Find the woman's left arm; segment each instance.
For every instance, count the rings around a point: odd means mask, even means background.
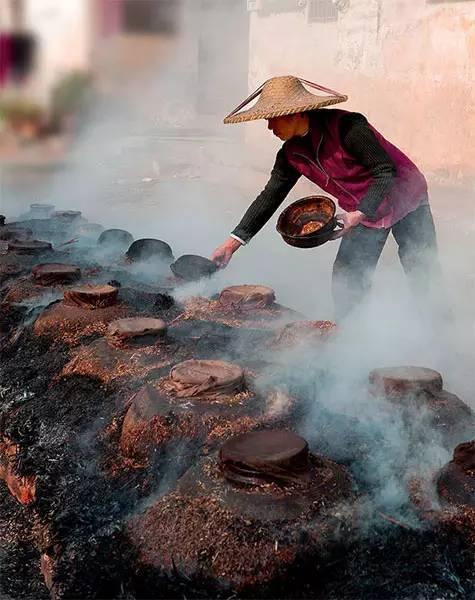
[[[364,116],[358,113],[349,113],[341,119],[341,131],[343,144],[349,153],[362,165],[367,168],[372,177],[372,182],[366,194],[357,208],[369,219],[374,219],[378,208],[389,192],[395,181],[397,173],[396,167],[386,151],[379,142]]]

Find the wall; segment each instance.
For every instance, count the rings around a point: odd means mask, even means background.
[[[473,156],[475,128],[475,1],[430,4],[423,0],[350,0],[348,9],[339,15],[338,22],[309,24],[305,10],[264,16],[259,12],[250,12],[250,43],[249,88],[254,90],[264,79],[281,74],[297,74],[348,94],[351,98],[344,108],[363,112],[383,134],[399,145],[429,173],[443,180],[461,180],[475,176]],[[261,162],[267,161],[277,145],[268,143],[263,124],[248,124],[248,138],[259,150],[258,155],[262,158],[265,145],[267,150]]]
[[[37,67],[28,87],[31,93],[43,103],[47,103],[51,88],[62,75],[73,70],[87,70],[90,66],[92,35],[91,25],[90,0],[33,0],[26,0],[25,5],[24,24],[26,29],[33,31],[38,37],[38,46]]]

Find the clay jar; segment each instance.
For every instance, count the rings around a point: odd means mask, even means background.
[[[188,360],[173,367],[168,375],[148,384],[133,397],[122,426],[121,448],[124,455],[139,460],[147,460],[153,450],[180,439],[192,443],[198,451],[203,446],[211,447],[224,437],[237,433],[254,429],[260,425],[284,422],[289,418],[294,401],[283,392],[275,389],[261,394],[255,389],[253,378],[245,373],[238,365],[218,360]]]
[[[439,497],[444,503],[456,506],[461,505],[475,509],[475,439],[458,445],[455,449],[453,455],[453,459],[442,468],[436,478],[436,484]]]
[[[276,345],[282,348],[289,348],[301,344],[312,344],[312,346],[326,341],[334,335],[337,329],[336,323],[329,321],[298,321],[288,324],[277,334]]]
[[[0,240],[3,241],[26,240],[31,238],[33,234],[32,230],[28,228],[22,227],[21,224],[8,224],[0,227]]]
[[[215,321],[237,327],[252,327],[261,328],[274,327],[279,324],[295,320],[302,317],[298,313],[282,306],[275,302],[275,291],[266,286],[256,285],[239,285],[228,287],[222,290],[218,297],[210,300],[198,297],[192,298],[185,302],[186,314],[190,317],[201,320]]]
[[[159,499],[143,513],[129,522],[127,532],[139,555],[138,577],[147,571],[150,590],[160,586],[160,574],[172,574],[174,568],[185,576],[209,582],[213,589],[230,589],[252,597],[260,597],[263,588],[284,581],[289,570],[294,570],[309,560],[322,561],[340,524],[332,517],[339,503],[353,501],[352,480],[347,470],[324,457],[310,454],[305,440],[288,431],[267,430],[244,434],[223,444],[220,452],[203,459],[194,467],[188,470],[178,482],[176,490]],[[303,565],[298,575],[300,580],[306,576]]]
[[[398,366],[372,370],[369,376],[370,391],[372,395],[384,397],[399,407],[403,412],[409,423],[413,422],[414,414],[420,413],[428,426],[441,435],[444,442],[448,447],[452,447],[457,440],[471,434],[475,429],[475,416],[470,408],[459,398],[443,389],[443,382],[441,374],[436,371],[424,367],[406,366]]]
[[[6,253],[0,253],[0,280],[4,280],[9,279],[9,273],[13,272],[18,275],[25,275],[29,274],[34,266],[47,260],[57,260],[58,255],[53,249],[51,243],[39,240],[23,239],[14,239],[4,242]]]
[[[129,311],[128,307],[118,301],[118,289],[109,285],[89,286],[85,285],[71,288],[64,291],[64,299],[60,302],[52,305],[45,309],[35,322],[33,330],[36,335],[49,337],[54,341],[60,341],[69,345],[76,345],[84,338],[93,335],[104,335],[110,322],[119,318],[128,316]]]
[[[171,247],[165,242],[161,240],[149,238],[143,238],[135,241],[131,244],[126,253],[126,258],[132,262],[144,262],[152,260],[157,260],[170,262],[174,259]]]
[[[53,248],[51,243],[45,241],[37,240],[13,240],[8,243],[8,247],[7,249],[8,253],[20,255],[37,256],[50,252]]]
[[[118,253],[124,252],[131,245],[134,240],[132,235],[127,231],[120,229],[107,229],[101,233],[97,241],[98,246],[107,250],[112,250]]]
[[[78,266],[58,263],[42,263],[33,268],[30,276],[19,280],[10,285],[8,291],[5,296],[4,301],[8,303],[12,302],[16,303],[40,296],[46,293],[64,292],[65,287],[78,281],[81,276],[81,271]]]
[[[105,336],[100,338],[85,346],[81,346],[73,355],[71,359],[65,366],[61,374],[63,376],[75,374],[90,377],[100,381],[105,384],[115,382],[121,385],[125,382],[130,385],[137,378],[145,378],[151,371],[158,372],[164,372],[170,365],[177,350],[176,346],[167,339],[167,326],[162,320],[148,317],[129,317],[112,321],[106,328]]]
[[[39,203],[31,203],[29,212],[24,217],[31,219],[46,219],[50,217],[54,210],[55,206],[51,204]]]
[[[206,258],[196,255],[181,255],[174,263],[169,266],[178,281],[196,281],[202,278],[209,277],[216,272],[218,268],[215,263]]]

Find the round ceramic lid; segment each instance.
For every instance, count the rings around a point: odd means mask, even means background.
[[[117,300],[118,293],[118,289],[109,285],[98,285],[96,286],[79,286],[64,292],[64,297],[66,304],[70,304],[84,308],[101,308],[115,304]]]
[[[45,285],[53,283],[71,282],[79,279],[81,275],[81,271],[79,267],[73,265],[57,263],[44,263],[34,267],[32,271],[33,277],[37,283]]]
[[[181,383],[193,385],[198,385],[206,383],[212,378],[217,386],[235,383],[241,381],[244,376],[243,369],[237,365],[223,361],[215,360],[188,360],[177,365],[171,370],[170,377],[173,380]]]
[[[275,300],[275,293],[273,289],[266,286],[258,285],[244,285],[231,286],[222,290],[219,297],[219,301],[221,304],[226,306],[253,307],[257,308],[271,305]]]
[[[20,254],[24,254],[33,255],[40,254],[47,251],[52,250],[52,244],[48,242],[44,241],[36,240],[15,240],[8,243],[8,252]]]
[[[308,444],[303,438],[289,431],[281,430],[266,430],[255,432],[250,432],[232,438],[223,445],[220,451],[220,459],[240,463],[267,464],[284,466],[296,461],[306,461],[308,456]]]
[[[413,366],[397,366],[395,367],[380,368],[372,371],[369,376],[369,381],[376,390],[382,393],[390,395],[396,394],[402,394],[411,392],[434,391],[442,391],[443,383],[441,374],[436,371],[429,368]]]

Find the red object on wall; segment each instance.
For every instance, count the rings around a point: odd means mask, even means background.
[[[0,34],[0,87],[5,86],[8,80],[11,66],[11,38],[10,34],[2,33],[4,34]]]

